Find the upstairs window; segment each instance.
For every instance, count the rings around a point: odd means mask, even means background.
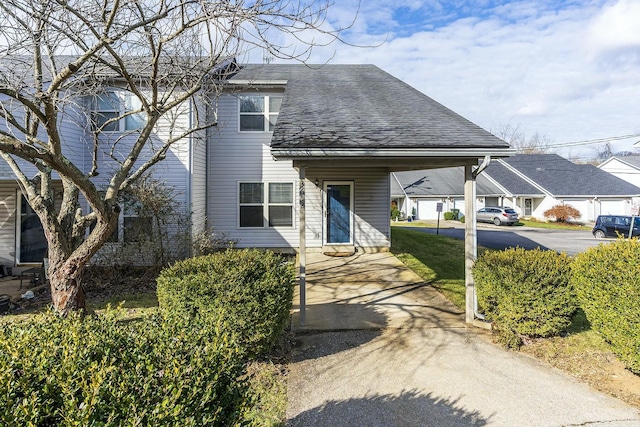
[[[282,96],[268,95],[244,95],[239,97],[239,130],[242,132],[272,132],[276,123],[282,102]]]
[[[127,112],[137,111],[141,109],[142,103],[136,96],[131,93],[124,91],[108,91],[95,97],[94,106],[94,119],[96,128],[102,128],[102,132],[114,132],[131,131],[140,129],[145,126],[146,121],[145,114],[140,112],[124,116]]]

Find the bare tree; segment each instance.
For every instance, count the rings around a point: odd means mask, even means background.
[[[339,39],[342,29],[331,29],[325,21],[329,3],[323,0],[208,1],[204,0],[4,0],[0,6],[0,155],[8,163],[30,205],[40,218],[48,244],[49,272],[54,309],[61,314],[86,307],[81,283],[83,267],[102,246],[116,227],[120,210],[119,195],[165,157],[173,145],[214,125],[215,98],[226,75],[237,70],[233,58],[246,53],[249,48],[261,48],[267,56],[306,60],[319,39],[326,43]],[[190,127],[179,126],[180,111],[194,106]],[[90,154],[90,166],[85,167],[77,161],[79,148]],[[128,109],[104,107],[105,102],[129,102]],[[80,138],[67,130],[70,122],[83,131]],[[160,138],[157,134],[159,124],[166,130]],[[113,87],[121,90],[113,100]]]
[[[507,142],[514,149],[521,154],[532,154],[549,153],[552,142],[551,138],[536,131],[536,132],[531,135],[527,135],[520,125],[514,126],[510,124],[499,126],[496,131],[492,131],[495,135]]]

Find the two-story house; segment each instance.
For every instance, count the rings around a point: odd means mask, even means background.
[[[506,143],[439,104],[405,83],[372,65],[327,65],[319,66],[270,64],[245,67],[228,80],[227,91],[219,100],[218,126],[210,131],[208,142],[207,216],[214,230],[226,233],[242,247],[251,246],[295,249],[300,247],[303,239],[307,249],[341,253],[388,250],[390,243],[390,172],[460,165],[476,165],[486,154],[501,157],[511,153]]]
[[[154,167],[154,175],[174,186],[187,215],[193,215],[195,231],[201,230],[205,224],[237,241],[237,247],[263,247],[293,250],[300,248],[329,252],[384,251],[390,247],[390,172],[463,166],[465,183],[474,180],[472,170],[485,156],[502,157],[511,155],[509,145],[398,79],[372,65],[336,65],[266,64],[245,66],[226,80],[215,111],[218,125],[188,136],[173,145],[165,160]],[[36,235],[26,223],[37,222],[21,198],[18,187],[10,172],[3,168],[0,190],[4,208],[0,215],[0,257],[6,265],[24,265],[42,256],[26,257],[28,233]],[[87,125],[74,121],[64,125],[67,150],[76,154],[78,164],[88,171],[95,155]],[[165,139],[182,126],[187,128],[199,106],[190,105],[158,124],[153,138]],[[126,91],[114,87],[115,102],[100,98],[90,102],[94,117],[108,117],[112,108],[128,108]],[[127,131],[134,130],[136,117],[131,117],[104,131],[100,138],[117,138]],[[123,212],[119,230],[113,244],[126,240],[127,223],[136,221]],[[98,156],[113,156],[112,151]]]

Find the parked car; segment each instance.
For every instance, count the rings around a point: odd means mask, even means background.
[[[614,237],[620,236],[624,237],[628,237],[631,226],[632,217],[625,215],[601,215],[597,217],[595,225],[592,231],[595,238]],[[632,232],[632,236],[635,237],[640,236],[640,217],[635,217],[634,220]]]
[[[484,207],[477,212],[477,216],[476,218],[478,222],[487,222],[492,223],[498,226],[503,224],[512,225],[519,222],[518,215],[515,210],[509,207]]]

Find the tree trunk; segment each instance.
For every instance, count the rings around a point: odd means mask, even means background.
[[[82,286],[82,275],[83,265],[77,260],[65,260],[60,263],[54,263],[50,264],[49,272],[49,276],[53,307],[58,314],[65,316],[72,311],[81,311],[85,310],[86,306],[84,290]]]

